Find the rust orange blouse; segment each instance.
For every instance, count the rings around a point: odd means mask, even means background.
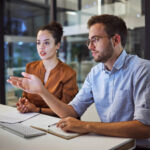
[[[53,70],[51,70],[50,74],[46,83],[44,84],[44,79],[45,73],[46,71],[44,66],[42,60],[38,61],[35,61],[27,64],[26,67],[26,72],[32,74],[33,74],[39,77],[43,83],[45,87],[51,93],[59,99],[65,103],[69,103],[71,101],[78,91],[78,89],[76,81],[76,72],[70,67],[66,64],[62,62],[59,60],[58,64],[56,66]],[[48,106],[40,96],[36,94],[32,94],[24,92],[22,96],[27,98],[30,102],[34,104],[38,107],[43,107],[48,108]]]

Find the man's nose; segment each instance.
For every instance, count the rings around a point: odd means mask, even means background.
[[[91,50],[95,48],[94,44],[91,42],[90,42],[88,46],[88,49]]]

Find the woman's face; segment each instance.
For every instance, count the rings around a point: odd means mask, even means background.
[[[57,49],[59,49],[60,45],[60,43],[56,44],[55,45],[55,40],[52,35],[48,30],[40,30],[37,35],[37,50],[39,55],[42,60],[47,60],[52,59],[56,57],[57,57],[56,54]]]

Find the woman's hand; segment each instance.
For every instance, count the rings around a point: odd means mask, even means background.
[[[34,112],[39,112],[39,108],[34,105],[34,104],[29,102],[29,100],[24,97],[22,98],[20,98],[16,105],[17,105],[17,110],[21,112],[21,113]]]
[[[27,113],[28,112],[28,108],[26,107],[25,103],[27,99],[24,97],[21,98],[20,97],[17,103],[16,102],[17,110],[20,111],[22,113]]]

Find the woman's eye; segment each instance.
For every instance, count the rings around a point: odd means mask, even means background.
[[[49,42],[45,42],[46,45],[49,45]]]
[[[39,43],[41,42],[36,42],[37,45],[41,44]]]

